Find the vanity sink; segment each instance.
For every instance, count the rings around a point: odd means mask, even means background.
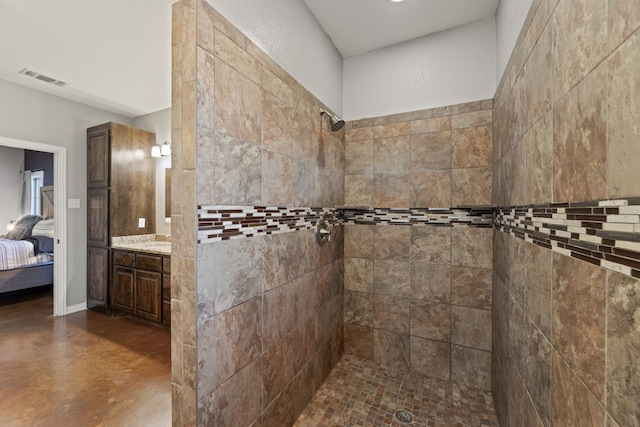
[[[127,236],[113,237],[111,247],[114,249],[118,249],[164,255],[171,255],[171,248],[170,235],[156,234],[150,234],[148,235]]]

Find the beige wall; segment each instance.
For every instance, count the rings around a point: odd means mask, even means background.
[[[544,210],[545,205],[562,216],[567,202],[588,202],[622,198],[632,206],[638,201],[625,199],[640,195],[638,181],[640,170],[640,78],[640,7],[636,0],[535,0],[494,100],[494,200],[499,206],[536,205]],[[564,243],[552,242],[553,251],[499,230],[494,234],[494,301],[492,389],[501,425],[606,425],[637,426],[640,405],[638,365],[640,361],[640,341],[637,325],[631,318],[639,306],[640,281],[630,277],[634,254],[620,264],[599,261],[610,249],[598,245],[612,245],[593,230],[591,251],[562,249]],[[619,209],[605,210],[592,203],[585,212],[609,214]],[[585,240],[579,220],[570,238]],[[631,232],[623,237],[633,240],[634,226],[626,223],[622,228]]]

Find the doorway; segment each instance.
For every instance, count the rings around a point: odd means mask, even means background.
[[[54,232],[54,254],[55,258],[54,267],[53,303],[53,316],[63,316],[67,314],[67,306],[66,302],[67,288],[67,270],[66,265],[67,253],[66,230],[66,211],[65,207],[66,199],[66,147],[59,146],[37,142],[4,137],[0,136],[0,145],[8,147],[38,151],[50,153],[54,154],[54,218],[56,218],[56,226]]]

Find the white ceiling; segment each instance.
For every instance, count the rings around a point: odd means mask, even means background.
[[[45,92],[132,117],[170,108],[171,56],[171,5],[176,0],[0,0],[0,78]],[[407,0],[401,3],[393,3],[389,0],[304,0],[343,56],[356,55],[495,15],[499,0]],[[19,74],[23,67],[68,83],[67,87],[62,88]]]
[[[407,0],[398,3],[386,0],[304,0],[344,58],[377,49],[469,23],[481,19],[495,16],[499,0]]]
[[[170,107],[171,41],[171,0],[0,0],[0,78],[39,90],[132,117],[164,109]],[[37,72],[70,83],[67,87],[61,88],[17,73],[25,67]]]

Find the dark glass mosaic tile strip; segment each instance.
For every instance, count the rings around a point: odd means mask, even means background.
[[[640,263],[640,197],[631,199],[610,200],[549,204],[551,205],[523,206],[496,209],[494,225],[496,229],[532,243],[572,257],[634,277],[639,277]]]

